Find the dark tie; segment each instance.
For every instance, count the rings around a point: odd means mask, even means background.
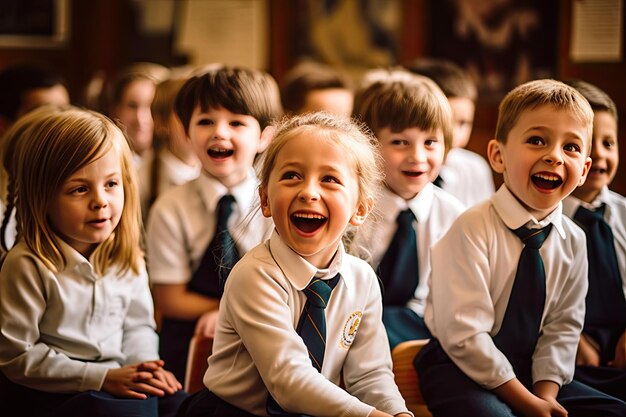
[[[443,188],[444,182],[443,178],[439,175],[434,179],[436,180],[433,180],[433,184],[440,188]]]
[[[199,266],[194,273],[188,285],[189,289],[205,295],[218,298],[222,296],[224,286],[226,279],[232,268],[239,258],[239,254],[232,236],[227,227],[229,219],[233,211],[234,197],[228,194],[223,196],[219,201],[216,210],[216,227],[213,239],[207,248]]]
[[[419,282],[416,233],[413,224],[415,217],[412,210],[408,209],[399,213],[397,220],[397,229],[391,241],[389,246],[378,267],[378,273],[381,279],[383,286],[383,304],[386,306],[404,306],[413,296]]]
[[[313,366],[321,373],[324,357],[326,341],[326,326],[325,309],[333,290],[340,278],[340,274],[336,274],[332,279],[325,281],[318,278],[314,278],[303,291],[307,299],[299,320],[296,330],[307,347],[310,359]],[[270,416],[303,416],[300,414],[293,414],[283,411],[270,394],[267,403],[267,411]]]
[[[616,254],[613,235],[610,227],[604,220],[605,204],[593,211],[580,206],[574,215],[574,219],[585,232],[587,239],[587,247],[589,267],[589,287],[586,299],[587,306],[584,331],[594,339],[600,346],[601,361],[605,363],[614,358],[615,344],[623,332],[626,325],[626,304]]]
[[[513,366],[517,376],[526,386],[530,383],[530,372],[532,357],[540,332],[540,327],[546,296],[546,285],[544,265],[539,250],[551,231],[551,224],[541,229],[530,229],[522,227],[513,231],[522,241],[524,246],[519,259],[515,278],[501,327],[497,335],[493,338],[496,345],[507,357]]]

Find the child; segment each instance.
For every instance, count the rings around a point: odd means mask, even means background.
[[[271,223],[258,214],[245,225],[241,224],[253,207],[258,181],[253,169],[253,162],[256,155],[264,151],[270,141],[272,129],[270,123],[281,111],[278,88],[273,78],[264,72],[250,69],[223,67],[191,78],[183,86],[176,99],[175,109],[185,129],[186,134],[202,165],[202,173],[198,179],[169,190],[158,198],[150,212],[147,230],[148,264],[157,308],[162,315],[160,354],[177,377],[182,380],[185,372],[187,353],[190,339],[196,333],[212,336],[224,282],[229,270],[239,257],[265,239],[271,232]]]
[[[350,84],[350,80],[339,71],[330,66],[314,62],[302,62],[294,67],[287,73],[281,86],[281,96],[284,109],[288,114],[300,114],[308,112],[323,111],[347,117],[351,115],[354,96]]]
[[[19,117],[40,106],[48,104],[61,106],[68,105],[70,101],[69,94],[64,81],[60,75],[46,68],[28,64],[21,64],[6,68],[0,72],[0,110],[0,137]]]
[[[452,62],[448,60],[420,58],[409,68],[413,72],[431,78],[442,90],[448,99],[452,110],[453,120],[454,125],[452,146],[441,169],[440,174],[435,183],[456,197],[468,207],[487,199],[494,193],[494,186],[492,173],[488,164],[480,155],[465,149],[470,139],[474,117],[477,94],[476,86],[464,70]]]
[[[153,146],[155,153],[152,159],[142,164],[139,173],[139,186],[141,194],[141,204],[143,216],[147,217],[149,208],[160,194],[172,187],[196,179],[200,174],[201,167],[198,158],[186,137],[184,129],[174,110],[174,104],[177,93],[185,82],[187,78],[171,78],[157,84],[154,98],[151,107],[152,116],[154,123],[154,135]]]
[[[169,71],[166,67],[153,63],[135,63],[120,71],[111,82],[106,92],[105,112],[112,118],[119,121],[125,128],[131,144],[135,166],[138,170],[142,162],[151,158],[153,135],[153,121],[151,111],[151,104],[154,97],[156,84],[168,77]]]
[[[587,251],[589,262],[589,290],[587,294],[585,324],[578,348],[577,357],[576,379],[626,401],[626,303],[624,295],[626,288],[626,198],[609,190],[608,186],[616,175],[619,161],[617,130],[617,109],[610,97],[597,87],[583,81],[574,80],[568,83],[578,90],[589,102],[594,111],[593,132],[591,151],[592,164],[585,183],[564,200],[563,212],[581,226],[587,235]]]
[[[423,322],[424,305],[428,291],[427,278],[430,272],[430,246],[441,237],[464,208],[458,200],[431,183],[438,173],[452,139],[452,128],[450,107],[443,93],[430,79],[395,69],[356,95],[355,112],[373,131],[379,142],[385,164],[385,187],[378,207],[381,215],[379,219],[370,218],[350,248],[350,252],[366,258],[379,273],[383,286],[383,317],[391,348],[404,341],[427,338],[431,335]]]
[[[465,415],[486,416],[626,416],[626,404],[573,380],[576,347],[584,319],[587,266],[584,234],[571,220],[562,215],[562,200],[576,187],[582,184],[591,164],[589,155],[593,114],[587,102],[575,89],[553,80],[537,80],[519,86],[506,95],[500,105],[495,139],[488,143],[488,155],[492,168],[504,176],[504,184],[491,199],[466,210],[432,249],[432,271],[425,320],[434,337],[415,359],[423,397],[434,416],[453,416],[463,409]]]
[[[19,415],[81,416],[87,413],[98,416],[172,415],[184,397],[180,384],[158,358],[152,303],[140,247],[140,216],[130,150],[123,134],[112,122],[98,113],[75,109],[68,109],[46,115],[27,129],[15,151],[17,160],[16,201],[19,236],[17,244],[9,251],[0,273],[0,369],[2,373],[3,409],[20,410]],[[157,396],[160,409],[157,415]]]
[[[366,263],[345,253],[341,240],[346,228],[362,224],[371,209],[380,175],[377,150],[370,138],[348,119],[315,112],[288,120],[278,128],[263,163],[259,193],[263,215],[272,218],[276,226],[270,239],[247,253],[232,271],[227,282],[220,310],[213,351],[204,381],[208,389],[200,391],[181,407],[179,416],[249,416],[305,414],[312,416],[370,416],[409,415],[394,382],[389,351],[384,340],[384,328],[381,322],[380,291],[375,274]],[[308,333],[313,322],[321,332]],[[339,387],[340,380],[344,380],[346,391]],[[314,301],[323,298],[322,307]]]

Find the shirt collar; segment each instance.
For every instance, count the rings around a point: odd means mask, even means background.
[[[504,183],[497,192],[492,196],[491,200],[494,208],[506,226],[513,230],[523,226],[531,228],[541,228],[546,226],[551,223],[558,232],[561,238],[565,239],[566,235],[562,223],[562,205],[561,201],[556,208],[544,219],[539,221],[526,209],[510,191]]]
[[[427,221],[432,205],[434,197],[434,185],[428,182],[424,187],[415,197],[410,200],[406,200],[399,196],[389,189],[385,187],[379,200],[378,206],[379,212],[386,222],[395,222],[399,212],[408,209],[412,211],[418,223]]]
[[[197,188],[201,198],[206,208],[212,212],[216,210],[219,201],[225,194],[231,194],[235,199],[236,212],[240,214],[249,212],[257,195],[258,180],[253,169],[250,169],[244,181],[229,189],[216,179],[202,172],[197,181]]]
[[[563,212],[570,217],[573,217],[580,206],[581,206],[589,210],[594,211],[604,204],[608,202],[610,197],[609,194],[609,190],[608,186],[604,186],[601,190],[597,197],[590,203],[588,203],[572,195],[568,196],[564,201],[563,204],[564,205]],[[607,210],[609,207],[607,204]]]
[[[66,262],[65,270],[67,271],[78,270],[86,277],[96,280],[97,276],[90,259],[86,258],[57,235],[57,240],[62,253],[64,255]]]
[[[296,289],[300,291],[306,287],[314,276],[325,280],[330,279],[340,272],[344,250],[343,244],[341,243],[335,255],[331,261],[329,268],[325,269],[318,269],[295,252],[287,245],[283,242],[276,230],[274,230],[269,243],[270,253],[285,276]]]

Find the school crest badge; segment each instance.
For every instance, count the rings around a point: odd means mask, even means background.
[[[358,311],[351,314],[348,319],[344,326],[343,331],[341,337],[340,346],[345,349],[349,349],[354,340],[359,326],[362,318],[362,312]]]

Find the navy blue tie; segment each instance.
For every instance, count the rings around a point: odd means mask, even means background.
[[[413,224],[415,217],[410,208],[400,212],[397,218],[397,228],[388,248],[378,267],[378,274],[381,279],[383,287],[383,305],[388,306],[403,306],[413,297],[419,281],[417,250],[417,238]]]
[[[600,358],[603,365],[614,357],[616,343],[626,327],[626,304],[616,254],[613,234],[609,225],[604,220],[605,204],[593,211],[580,206],[574,215],[574,219],[585,232],[587,239],[587,247],[589,266],[589,287],[586,299],[586,312],[584,332],[597,342],[600,347]]]
[[[216,226],[214,236],[212,240],[207,248],[199,265],[188,284],[189,289],[207,296],[219,298],[223,294],[223,290],[226,279],[232,268],[239,259],[239,254],[235,244],[234,240],[227,227],[229,218],[232,214],[235,201],[233,195],[227,194],[222,197],[219,201],[216,210]]]
[[[517,376],[525,385],[530,384],[530,366],[532,358],[540,332],[541,321],[543,314],[546,296],[546,284],[544,264],[539,250],[551,231],[551,224],[541,229],[529,229],[525,227],[518,228],[512,231],[522,240],[524,246],[519,259],[514,282],[500,330],[493,338],[494,342],[500,351],[504,353],[513,366]]]
[[[307,299],[299,320],[296,330],[307,347],[310,359],[313,366],[321,373],[324,358],[326,341],[326,325],[325,310],[333,290],[340,278],[340,274],[336,274],[332,279],[325,281],[318,278],[314,278],[303,291]],[[293,414],[285,412],[270,395],[267,402],[267,411],[270,416],[304,416],[300,414]]]

